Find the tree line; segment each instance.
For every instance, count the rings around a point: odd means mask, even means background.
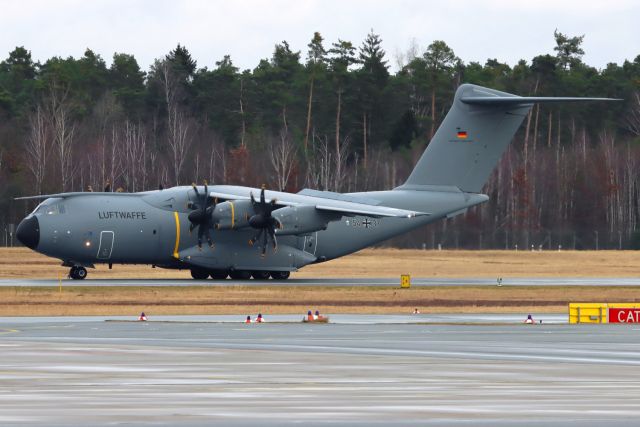
[[[394,240],[393,244],[412,247],[527,248],[626,248],[639,246],[640,190],[640,56],[600,70],[583,63],[582,36],[568,36],[556,30],[554,52],[519,61],[514,67],[490,58],[484,63],[462,61],[444,41],[435,41],[422,49],[415,41],[404,51],[390,55],[382,49],[382,37],[371,31],[359,45],[346,40],[326,41],[319,32],[314,33],[305,52],[292,50],[286,41],[276,44],[270,57],[260,60],[254,69],[240,70],[227,54],[211,69],[199,66],[186,47],[179,45],[143,71],[133,55],[115,52],[110,64],[88,48],[80,59],[56,57],[35,63],[26,47],[16,47],[0,65],[0,225],[15,224],[34,204],[12,201],[15,196],[86,190],[141,191],[197,182],[228,183],[294,191],[307,187],[342,192],[393,188],[404,181],[447,112],[458,85],[468,82],[526,96],[596,96],[622,98],[620,103],[534,106],[485,188],[491,201],[459,217]],[[390,72],[390,61],[394,61],[396,72]]]

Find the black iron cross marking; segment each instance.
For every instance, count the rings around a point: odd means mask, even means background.
[[[366,218],[365,218],[363,222],[361,223],[365,226],[364,227],[368,229],[372,224],[370,220]]]

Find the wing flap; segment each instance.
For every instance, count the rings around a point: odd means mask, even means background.
[[[356,207],[337,206],[315,205],[316,209],[324,211],[338,212],[348,216],[357,215],[361,215],[373,217],[386,217],[411,218],[421,216],[426,216],[431,214],[426,213],[380,206],[368,205],[364,205]]]

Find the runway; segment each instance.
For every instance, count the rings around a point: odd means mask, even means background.
[[[241,281],[228,279],[223,281],[183,279],[88,279],[80,281],[66,279],[61,281],[64,286],[199,286],[241,285],[246,286],[318,286],[341,287],[376,286],[384,287],[400,285],[400,278],[327,278],[297,279],[293,276],[287,280],[249,280]],[[513,278],[503,277],[500,286],[640,286],[640,278],[613,278],[609,277],[595,278],[562,277],[544,278]],[[423,278],[411,277],[411,286],[425,287],[434,286],[498,286],[497,278]],[[27,287],[50,287],[59,285],[58,279],[0,279],[0,287],[22,286]]]
[[[531,326],[501,315],[487,316],[482,324],[418,324],[409,316],[345,316],[335,324],[270,323],[245,325],[231,318],[200,316],[162,318],[162,322],[105,322],[103,318],[0,318],[0,424],[93,425],[117,424],[244,425],[485,425],[596,425],[634,422],[640,415],[640,330],[632,325],[574,325],[546,323]],[[450,315],[448,320],[469,323],[469,316]],[[471,316],[480,322],[483,315]],[[424,319],[438,319],[425,314]]]

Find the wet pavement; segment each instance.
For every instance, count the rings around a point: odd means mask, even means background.
[[[122,321],[134,318],[32,318],[0,318],[0,424],[83,425],[119,424],[208,425],[215,423],[234,425],[330,424],[487,425],[523,423],[530,425],[628,423],[640,417],[640,328],[630,325],[563,325],[563,316],[548,316],[541,325],[524,325],[517,317],[497,315],[379,316],[334,315],[330,324],[302,324],[292,317],[267,316],[267,324],[241,324],[242,316],[167,316],[147,322]],[[417,323],[420,317],[447,323]]]

